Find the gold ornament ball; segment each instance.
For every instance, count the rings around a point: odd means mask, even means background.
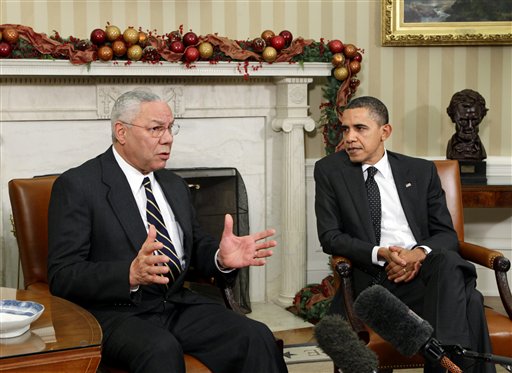
[[[267,46],[263,51],[262,56],[265,61],[269,63],[275,61],[277,57],[277,50],[274,48],[270,46]]]
[[[145,45],[146,42],[148,42],[148,37],[146,33],[141,31],[138,34],[138,40],[139,44],[144,45]]]
[[[202,42],[199,46],[198,48],[201,58],[206,59],[210,58],[213,54],[213,47],[211,43],[207,42]]]
[[[135,44],[128,48],[127,55],[130,60],[137,61],[141,59],[143,52],[142,48],[139,45]]]
[[[98,49],[98,58],[103,61],[110,61],[113,57],[113,51],[111,47],[104,45]]]
[[[127,50],[127,48],[125,42],[121,40],[117,40],[112,43],[112,49],[115,56],[120,57],[126,54]]]
[[[334,76],[337,80],[342,81],[348,78],[349,72],[347,68],[343,66],[340,67],[337,67],[334,71]]]
[[[19,39],[19,34],[17,30],[13,28],[7,28],[3,30],[2,35],[3,40],[8,43],[13,44],[17,43]]]
[[[354,75],[358,73],[360,71],[361,67],[361,66],[360,62],[354,60],[350,62],[349,65],[350,72]]]
[[[337,67],[342,66],[345,62],[345,56],[341,53],[336,53],[332,56],[332,60],[331,61],[333,66]]]
[[[126,29],[123,34],[123,39],[129,44],[134,44],[138,43],[139,39],[139,31],[136,30],[132,27],[130,27]]]
[[[352,58],[355,57],[358,52],[357,53],[357,48],[352,44],[346,44],[343,50],[344,55],[348,58]]]
[[[270,40],[275,36],[275,33],[271,30],[266,30],[262,32],[261,37],[266,43],[268,45],[270,44]]]
[[[2,40],[2,32],[0,32],[0,43]]]
[[[105,30],[107,38],[109,41],[113,41],[117,40],[120,36],[121,35],[121,31],[118,27],[113,25],[108,25]]]

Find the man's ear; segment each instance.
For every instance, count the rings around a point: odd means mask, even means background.
[[[123,145],[126,141],[126,127],[120,122],[116,122],[114,126],[114,134],[117,141],[118,142]]]
[[[381,140],[384,141],[388,138],[389,138],[392,132],[392,128],[391,124],[388,123],[381,126]]]

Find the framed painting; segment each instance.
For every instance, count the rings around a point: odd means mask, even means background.
[[[452,45],[497,45],[512,44],[512,9],[511,0],[395,0],[382,0],[382,30],[381,37],[383,46],[429,46]]]

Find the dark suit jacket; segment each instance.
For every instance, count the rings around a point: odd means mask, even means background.
[[[183,231],[186,267],[176,282],[166,291],[164,285],[141,286],[138,292],[130,293],[129,276],[130,265],[148,235],[126,178],[114,157],[110,147],[105,153],[61,175],[53,186],[49,209],[49,237],[48,276],[52,294],[65,298],[81,305],[90,311],[100,322],[106,338],[112,327],[125,317],[150,311],[159,305],[164,298],[172,302],[184,303],[213,302],[208,299],[183,288],[185,273],[191,265],[204,275],[215,276],[221,275],[214,263],[214,255],[219,246],[219,242],[201,230],[196,219],[189,190],[185,181],[169,170],[156,171],[155,175]],[[236,275],[235,271],[226,276],[231,280]]]
[[[381,268],[371,263],[371,251],[376,244],[372,226],[361,164],[351,162],[346,153],[342,151],[325,157],[316,163],[314,173],[316,186],[315,207],[319,240],[325,253],[332,255],[342,255],[352,260],[355,266],[354,279],[357,293],[368,286]],[[402,206],[407,220],[418,245],[425,245],[434,250],[458,250],[458,243],[439,178],[435,166],[432,162],[387,151],[389,161]]]

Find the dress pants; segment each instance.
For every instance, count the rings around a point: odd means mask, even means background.
[[[482,353],[492,353],[483,304],[483,297],[480,292],[476,290],[476,271],[474,265],[465,260],[457,253],[453,251],[432,251],[423,262],[419,275],[409,283],[400,283],[396,284],[386,280],[382,284],[416,313],[431,324],[434,330],[434,336],[443,345],[460,345],[472,351]],[[466,373],[496,373],[494,364],[478,362],[472,359],[464,360],[456,355],[449,358]],[[445,370],[435,364],[426,363],[425,372],[444,372]]]
[[[444,345],[451,345],[458,344],[472,351],[480,353],[492,353],[481,293],[476,290],[476,271],[474,265],[466,261],[457,253],[453,251],[432,251],[426,258],[422,265],[419,275],[409,283],[394,283],[389,281],[384,274],[380,283],[403,302],[412,310],[431,324],[434,330],[434,337]],[[465,361],[458,357],[450,356],[451,360],[467,373],[495,373],[496,369],[492,363],[484,363],[469,359]],[[343,299],[339,290],[333,299],[329,312],[344,315],[342,307]],[[430,363],[426,362],[424,371],[429,373],[446,372],[436,363]],[[355,284],[356,289],[364,289],[365,285]],[[365,286],[372,286],[371,279]]]
[[[278,348],[273,335],[266,325],[229,310],[222,305],[210,303],[204,304],[178,304],[162,301],[161,308],[153,312],[130,317],[116,327],[103,343],[103,354],[105,362],[109,365],[127,369],[132,373],[176,373],[185,372],[183,353],[189,354],[199,359],[214,372],[235,373],[288,372],[281,352]]]

